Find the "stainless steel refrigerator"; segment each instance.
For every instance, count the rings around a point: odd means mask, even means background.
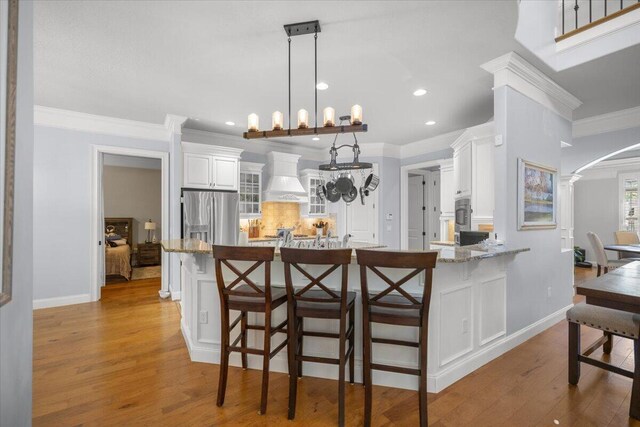
[[[182,195],[182,238],[195,238],[211,244],[236,245],[238,240],[239,230],[239,194],[234,192],[183,190]]]

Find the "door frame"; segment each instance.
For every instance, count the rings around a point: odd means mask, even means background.
[[[426,178],[427,180],[428,171],[422,170],[417,171],[413,171],[412,173],[422,178],[422,182],[425,183]],[[426,232],[427,224],[427,219],[428,215],[425,214],[427,213],[424,209],[422,212],[422,232]],[[409,219],[410,215],[409,210],[408,197],[407,198],[407,248],[408,250],[409,237],[408,233],[409,229]],[[422,191],[422,195],[423,199],[421,204],[424,206],[427,201],[426,188],[425,184],[421,184]],[[426,240],[427,234],[421,236],[422,240],[422,246],[424,247]],[[409,179],[413,177],[408,176],[407,183],[407,195],[408,195],[409,183]]]
[[[434,160],[401,166],[400,186],[401,198],[400,214],[401,218],[401,235],[400,246],[401,250],[408,250],[408,185],[409,171],[411,170],[418,169],[427,167],[440,166],[441,159]]]
[[[104,154],[110,154],[161,159],[161,240],[167,240],[169,236],[169,152],[113,146],[92,145],[91,158],[91,183],[90,216],[90,228],[89,232],[91,249],[89,291],[91,301],[99,301],[101,293],[101,285],[98,275],[99,256],[104,256],[104,224],[100,228],[100,214],[99,207],[100,189],[103,188],[99,171]],[[170,294],[168,289],[169,277],[169,258],[167,253],[162,250],[161,277],[161,289],[158,294],[163,298],[167,298]],[[103,244],[99,246],[101,240]]]

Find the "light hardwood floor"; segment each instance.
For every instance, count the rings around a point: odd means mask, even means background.
[[[286,421],[288,384],[287,374],[271,374],[268,414],[259,416],[260,371],[231,368],[225,407],[215,407],[218,373],[218,365],[191,363],[179,329],[180,313],[176,303],[158,299],[159,282],[157,278],[108,286],[101,302],[34,311],[34,349],[33,422],[34,426],[118,425],[186,426],[251,425],[322,426],[335,424],[337,417],[337,390],[335,381],[306,377],[299,384],[297,418],[292,422]],[[437,395],[429,395],[429,423],[434,426],[554,426],[557,419],[560,426],[624,426],[640,424],[627,418],[632,380],[586,365],[582,365],[582,375],[578,388],[567,384],[567,324],[560,323],[474,372]],[[374,387],[373,423],[378,426],[417,425],[417,392],[383,387]],[[358,384],[346,387],[347,426],[362,425],[364,390]],[[616,364],[632,368],[631,340],[617,339],[610,359]],[[584,345],[596,340],[600,332],[583,328]],[[577,270],[576,281],[583,280],[595,273]]]

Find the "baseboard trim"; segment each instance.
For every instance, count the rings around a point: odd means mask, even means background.
[[[171,300],[176,301],[182,300],[181,299],[181,291],[175,291],[171,290],[170,292]]]
[[[77,304],[86,303],[91,301],[89,294],[81,294],[77,295],[73,295],[69,296],[59,297],[40,299],[33,300],[33,310],[39,309],[57,307]]]
[[[565,318],[565,314],[574,304],[570,304],[542,319],[488,346],[484,349],[470,357],[452,365],[435,374],[427,375],[427,390],[432,393],[438,393],[479,368],[542,332]],[[192,361],[205,363],[220,364],[220,354],[219,343],[207,342],[204,346],[195,344],[191,339],[191,331],[185,323],[181,320],[181,330]],[[417,390],[419,385],[418,378],[414,376],[387,372],[383,374],[373,370],[372,380],[373,384],[405,389]],[[304,376],[334,379],[338,379],[338,367],[324,364],[310,363],[304,363]],[[271,360],[270,371],[288,373],[287,352],[283,350]],[[248,369],[262,369],[262,356],[248,355]],[[359,357],[355,359],[355,382],[362,383],[362,361]],[[241,366],[240,353],[232,353],[230,360],[230,366]],[[386,360],[376,360],[380,363],[393,363]]]

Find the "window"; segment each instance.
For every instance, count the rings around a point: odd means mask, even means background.
[[[631,231],[639,231],[639,226],[640,208],[639,195],[640,173],[626,173],[620,175],[620,204],[621,208],[620,217],[620,230]]]

